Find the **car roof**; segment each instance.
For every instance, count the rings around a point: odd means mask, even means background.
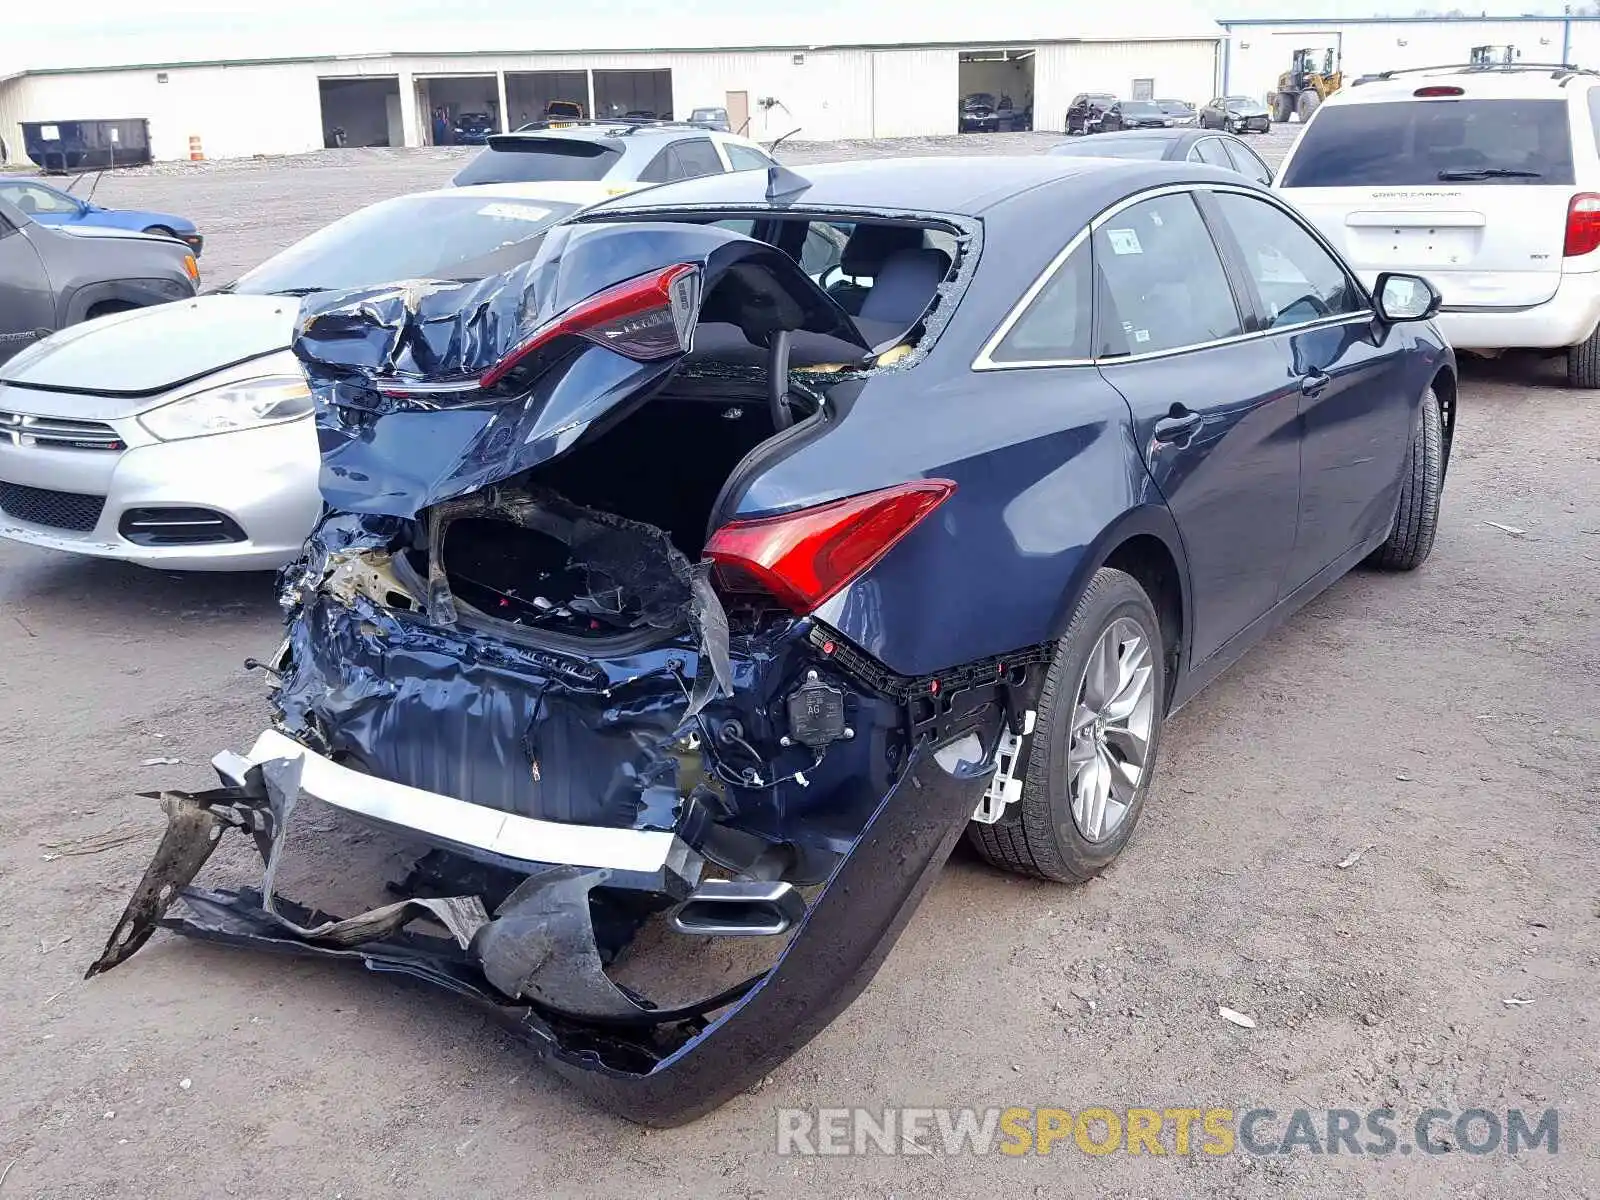
[[[1176,173],[1196,165],[1130,160],[1083,158],[1037,154],[1014,156],[949,156],[868,160],[802,166],[794,169],[810,186],[775,205],[765,197],[769,171],[730,172],[659,185],[611,200],[595,209],[595,215],[666,208],[719,207],[786,207],[898,212],[911,216],[934,214],[974,217],[1015,204],[1056,185],[1067,186],[1097,212],[1097,197],[1182,180]],[[1235,173],[1207,167],[1198,178],[1238,180]]]
[[[535,181],[475,184],[467,187],[449,186],[406,194],[405,198],[428,197],[451,197],[468,200],[494,198],[581,205],[588,206],[615,195],[618,184],[614,181]]]
[[[1157,141],[1185,147],[1204,138],[1222,137],[1231,140],[1237,140],[1222,131],[1190,128],[1159,128],[1155,129],[1125,130],[1096,135],[1091,139],[1076,139],[1053,146],[1048,152],[1051,156],[1072,157],[1097,157],[1097,148],[1120,143]]]
[[[1508,66],[1446,66],[1399,71],[1375,77],[1359,79],[1329,97],[1325,104],[1342,106],[1354,104],[1394,102],[1414,99],[1414,92],[1421,87],[1445,83],[1463,88],[1461,99],[1498,99],[1535,98],[1562,99],[1573,92],[1565,86],[1575,77],[1586,78],[1592,83],[1600,83],[1600,74],[1569,68],[1513,64]]]
[[[748,140],[683,122],[659,123],[628,120],[608,120],[588,121],[582,124],[570,124],[558,117],[558,124],[547,126],[536,122],[533,128],[522,128],[494,136],[490,143],[491,148],[507,140],[520,138],[561,139],[600,142],[619,150],[625,150],[629,144],[654,144],[686,138],[714,136],[725,141],[748,142]]]

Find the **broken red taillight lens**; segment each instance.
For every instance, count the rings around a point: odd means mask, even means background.
[[[701,268],[692,264],[679,264],[617,284],[583,301],[533,331],[482,376],[478,385],[484,389],[495,385],[531,355],[562,336],[576,335],[639,361],[652,361],[688,351],[701,305]]]
[[[705,555],[717,565],[720,585],[727,591],[746,592],[758,587],[797,613],[811,613],[873,566],[956,489],[953,481],[935,479],[909,483],[778,516],[730,523],[717,530],[706,545]]]

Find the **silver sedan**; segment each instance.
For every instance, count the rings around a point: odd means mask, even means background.
[[[498,273],[532,257],[542,232],[563,217],[617,193],[616,184],[547,182],[445,189],[388,200],[353,213],[289,248],[215,294],[100,318],[57,333],[0,365],[0,537],[47,548],[167,569],[218,571],[270,570],[292,560],[320,512],[319,459],[310,395],[291,347],[301,297],[319,291],[360,287],[413,278],[474,279]]]

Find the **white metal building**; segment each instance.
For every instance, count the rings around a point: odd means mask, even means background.
[[[736,127],[748,118],[750,136],[769,140],[798,128],[797,138],[810,140],[956,133],[961,96],[980,91],[1009,95],[1018,108],[1032,103],[1036,128],[1061,129],[1072,95],[1084,90],[1205,100],[1220,84],[1222,32],[1214,21],[1177,7],[1132,28],[1113,28],[1106,18],[1042,0],[1015,0],[956,29],[934,16],[914,21],[867,6],[850,24],[851,44],[815,44],[818,22],[797,11],[732,28],[726,20],[700,29],[691,21],[539,24],[536,50],[513,52],[462,48],[459,28],[448,40],[393,33],[434,48],[427,52],[388,52],[47,67],[0,78],[0,132],[20,160],[22,121],[146,118],[156,159],[187,158],[195,137],[205,158],[294,153],[322,147],[337,127],[348,145],[424,145],[434,140],[433,114],[487,113],[503,129],[539,118],[548,100],[577,100],[586,112],[605,116],[637,111],[684,116],[696,106],[727,106]],[[894,40],[912,30],[933,39],[916,45]],[[510,34],[498,27],[493,40],[503,45]]]
[[[1222,89],[1225,94],[1263,96],[1273,90],[1280,74],[1288,69],[1296,48],[1338,48],[1346,80],[1390,69],[1468,62],[1473,46],[1513,46],[1522,61],[1572,64],[1600,68],[1600,16],[1556,16],[1544,17],[1507,17],[1394,19],[1378,17],[1324,21],[1307,18],[1221,21],[1227,35],[1223,48]]]

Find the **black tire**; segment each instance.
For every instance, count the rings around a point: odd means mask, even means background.
[[[1297,110],[1301,124],[1307,123],[1320,105],[1321,99],[1317,92],[1308,90],[1300,95],[1297,105]]]
[[[1278,93],[1274,95],[1272,121],[1281,124],[1288,123],[1293,111],[1293,105],[1287,93]]]
[[[1413,430],[1411,445],[1403,470],[1400,499],[1394,526],[1387,541],[1368,557],[1369,565],[1388,571],[1411,571],[1421,566],[1430,555],[1436,536],[1444,476],[1444,449],[1441,411],[1436,395],[1430,387],[1424,394]]]
[[[1567,378],[1570,387],[1581,389],[1600,389],[1600,327],[1581,343],[1567,350]]]
[[[1082,883],[1101,873],[1117,858],[1129,840],[1141,814],[1157,764],[1166,693],[1166,653],[1159,620],[1148,595],[1131,575],[1109,567],[1097,571],[1079,602],[1064,636],[1060,640],[1042,686],[1034,734],[1025,741],[1020,755],[1027,764],[1022,795],[996,824],[971,823],[968,828],[969,841],[988,863],[1005,871],[1061,883]],[[1082,835],[1073,816],[1066,763],[1072,722],[1091,651],[1115,621],[1128,617],[1140,626],[1150,648],[1154,709],[1145,768],[1122,822],[1104,840],[1092,841]]]

